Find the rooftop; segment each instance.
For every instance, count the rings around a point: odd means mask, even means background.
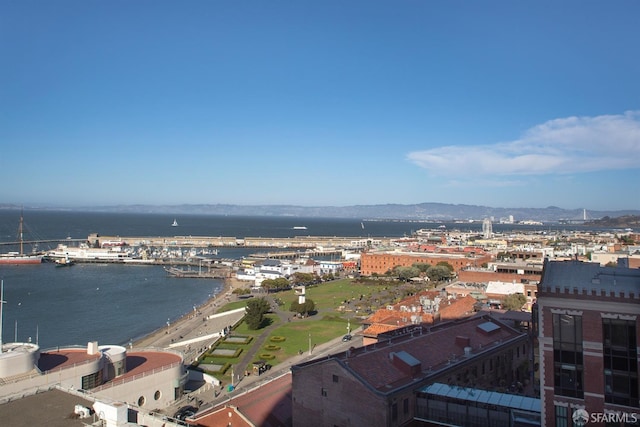
[[[265,427],[273,427],[287,425],[291,425],[292,407],[292,377],[290,372],[276,379],[262,384],[245,393],[236,396],[232,395],[231,399],[224,404],[213,408],[200,414],[192,421],[199,426],[208,427],[227,426],[231,418],[237,418],[238,425],[244,425],[244,418],[248,419],[253,425]],[[228,416],[229,411],[232,417]]]
[[[82,427],[94,421],[93,418],[80,419],[74,415],[74,411],[75,405],[81,405],[87,408],[92,408],[93,402],[57,389],[44,392],[22,398],[0,405],[0,419],[3,425],[10,426],[36,426],[59,427]]]
[[[329,358],[336,360],[363,382],[380,392],[389,392],[414,382],[417,379],[424,378],[484,352],[488,351],[505,342],[525,337],[525,335],[488,316],[480,316],[452,322],[443,323],[429,328],[425,325],[413,325],[394,331],[388,336],[377,343],[334,355]],[[411,360],[411,369],[407,370],[393,360],[402,354],[401,360]],[[305,364],[297,365],[291,369],[300,369],[328,359],[321,361],[312,361]]]
[[[38,363],[38,368],[43,372],[60,369],[65,369],[94,360],[98,359],[102,356],[100,353],[88,354],[86,347],[63,347],[53,350],[47,350],[41,353]]]
[[[536,398],[519,395],[495,392],[455,386],[451,386],[440,383],[435,383],[418,390],[422,393],[472,402],[482,403],[527,411],[541,413],[541,400]]]
[[[544,266],[543,275],[539,287],[541,292],[576,293],[589,295],[593,293],[600,296],[602,292],[611,296],[628,296],[633,293],[636,298],[640,298],[640,269],[633,269],[625,267],[604,267],[596,263],[576,261],[550,261],[546,260]]]

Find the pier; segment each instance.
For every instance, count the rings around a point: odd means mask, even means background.
[[[96,247],[102,247],[104,243],[115,242],[121,242],[129,246],[139,246],[201,248],[227,248],[231,247],[292,249],[316,249],[321,250],[355,248],[363,248],[369,246],[373,243],[385,245],[390,243],[391,238],[379,237],[364,237],[358,236],[350,237],[328,236],[301,236],[280,238],[258,237],[246,237],[240,238],[236,237],[186,236],[153,236],[105,236],[97,234],[92,234],[87,237],[88,243]]]

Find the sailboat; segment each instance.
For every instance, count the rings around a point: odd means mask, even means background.
[[[23,225],[24,223],[23,214],[21,211],[20,220],[18,233],[20,248],[20,252],[9,252],[5,254],[0,254],[0,264],[9,264],[13,265],[26,264],[38,264],[42,263],[43,258],[41,254],[24,254],[23,247],[24,238],[23,237]]]
[[[171,225],[173,227],[177,227],[178,225],[177,221],[175,218],[173,222]]]

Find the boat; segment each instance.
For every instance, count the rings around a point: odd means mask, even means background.
[[[109,262],[111,263],[124,262],[132,259],[131,253],[121,246],[108,247],[104,248],[92,248],[86,245],[82,245],[79,247],[69,247],[60,243],[57,248],[47,253],[47,257],[57,262],[63,260],[68,259],[74,262]]]
[[[6,265],[8,264],[12,265],[31,264],[38,264],[42,263],[43,257],[42,255],[37,253],[31,254],[24,254],[23,247],[23,227],[24,221],[22,212],[21,212],[18,232],[20,248],[20,252],[9,252],[5,254],[0,254],[0,264]]]
[[[173,222],[171,225],[173,227],[177,227],[178,225],[177,221],[175,218]]]
[[[295,230],[307,230],[307,227],[305,226],[293,226],[295,227],[291,227]]]
[[[5,254],[0,254],[0,264],[5,265],[10,265],[33,264],[38,264],[42,263],[42,255],[38,254],[22,254],[18,252],[9,252]]]
[[[55,262],[55,266],[58,267],[64,267],[71,266],[75,264],[75,261],[71,260],[67,255],[65,258],[61,258],[56,260]]]

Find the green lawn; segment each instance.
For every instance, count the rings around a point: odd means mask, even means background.
[[[274,342],[267,339],[257,351],[255,361],[265,354],[274,357],[266,361],[273,365],[283,362],[300,351],[308,354],[310,338],[312,349],[316,346],[345,335],[347,331],[347,322],[350,322],[351,331],[357,330],[360,325],[357,317],[386,304],[393,296],[388,284],[366,285],[355,283],[348,279],[341,279],[306,288],[306,297],[315,302],[317,314],[298,320],[291,312],[291,321],[281,323],[277,315],[269,314],[265,317],[278,325],[269,334],[269,338],[276,336],[285,337],[284,341]],[[244,354],[257,344],[255,338],[265,333],[264,329],[250,330],[245,323],[241,322],[234,331],[234,335],[253,336],[254,340],[243,348],[242,356],[235,358],[218,358],[217,362],[234,364],[237,372],[245,369],[250,370],[252,366],[242,367],[236,366]],[[290,304],[298,298],[292,289],[280,292],[269,294],[269,298],[277,298],[283,301],[282,310],[288,311]],[[224,305],[219,312],[227,311],[246,306],[248,300],[241,300]],[[220,379],[226,383],[230,382],[230,370]],[[267,345],[275,345],[281,348],[275,350],[266,349]]]
[[[314,301],[319,312],[322,311],[334,310],[343,305],[345,301],[350,301],[354,309],[365,310],[380,303],[375,301],[377,296],[385,294],[388,285],[366,285],[355,283],[348,279],[342,279],[320,284],[306,288],[306,297]],[[293,291],[286,291],[275,294],[286,303],[283,309],[288,309],[291,302],[298,298]]]
[[[311,341],[311,348],[317,345],[322,344],[335,338],[344,336],[347,331],[347,320],[342,318],[326,316],[321,318],[313,316],[305,319],[295,320],[282,325],[274,330],[270,337],[277,336],[285,337],[285,341],[282,342],[272,343],[280,346],[281,350],[272,353],[276,358],[272,363],[279,363],[296,354],[301,350],[308,353]],[[351,323],[351,330],[358,326]]]

